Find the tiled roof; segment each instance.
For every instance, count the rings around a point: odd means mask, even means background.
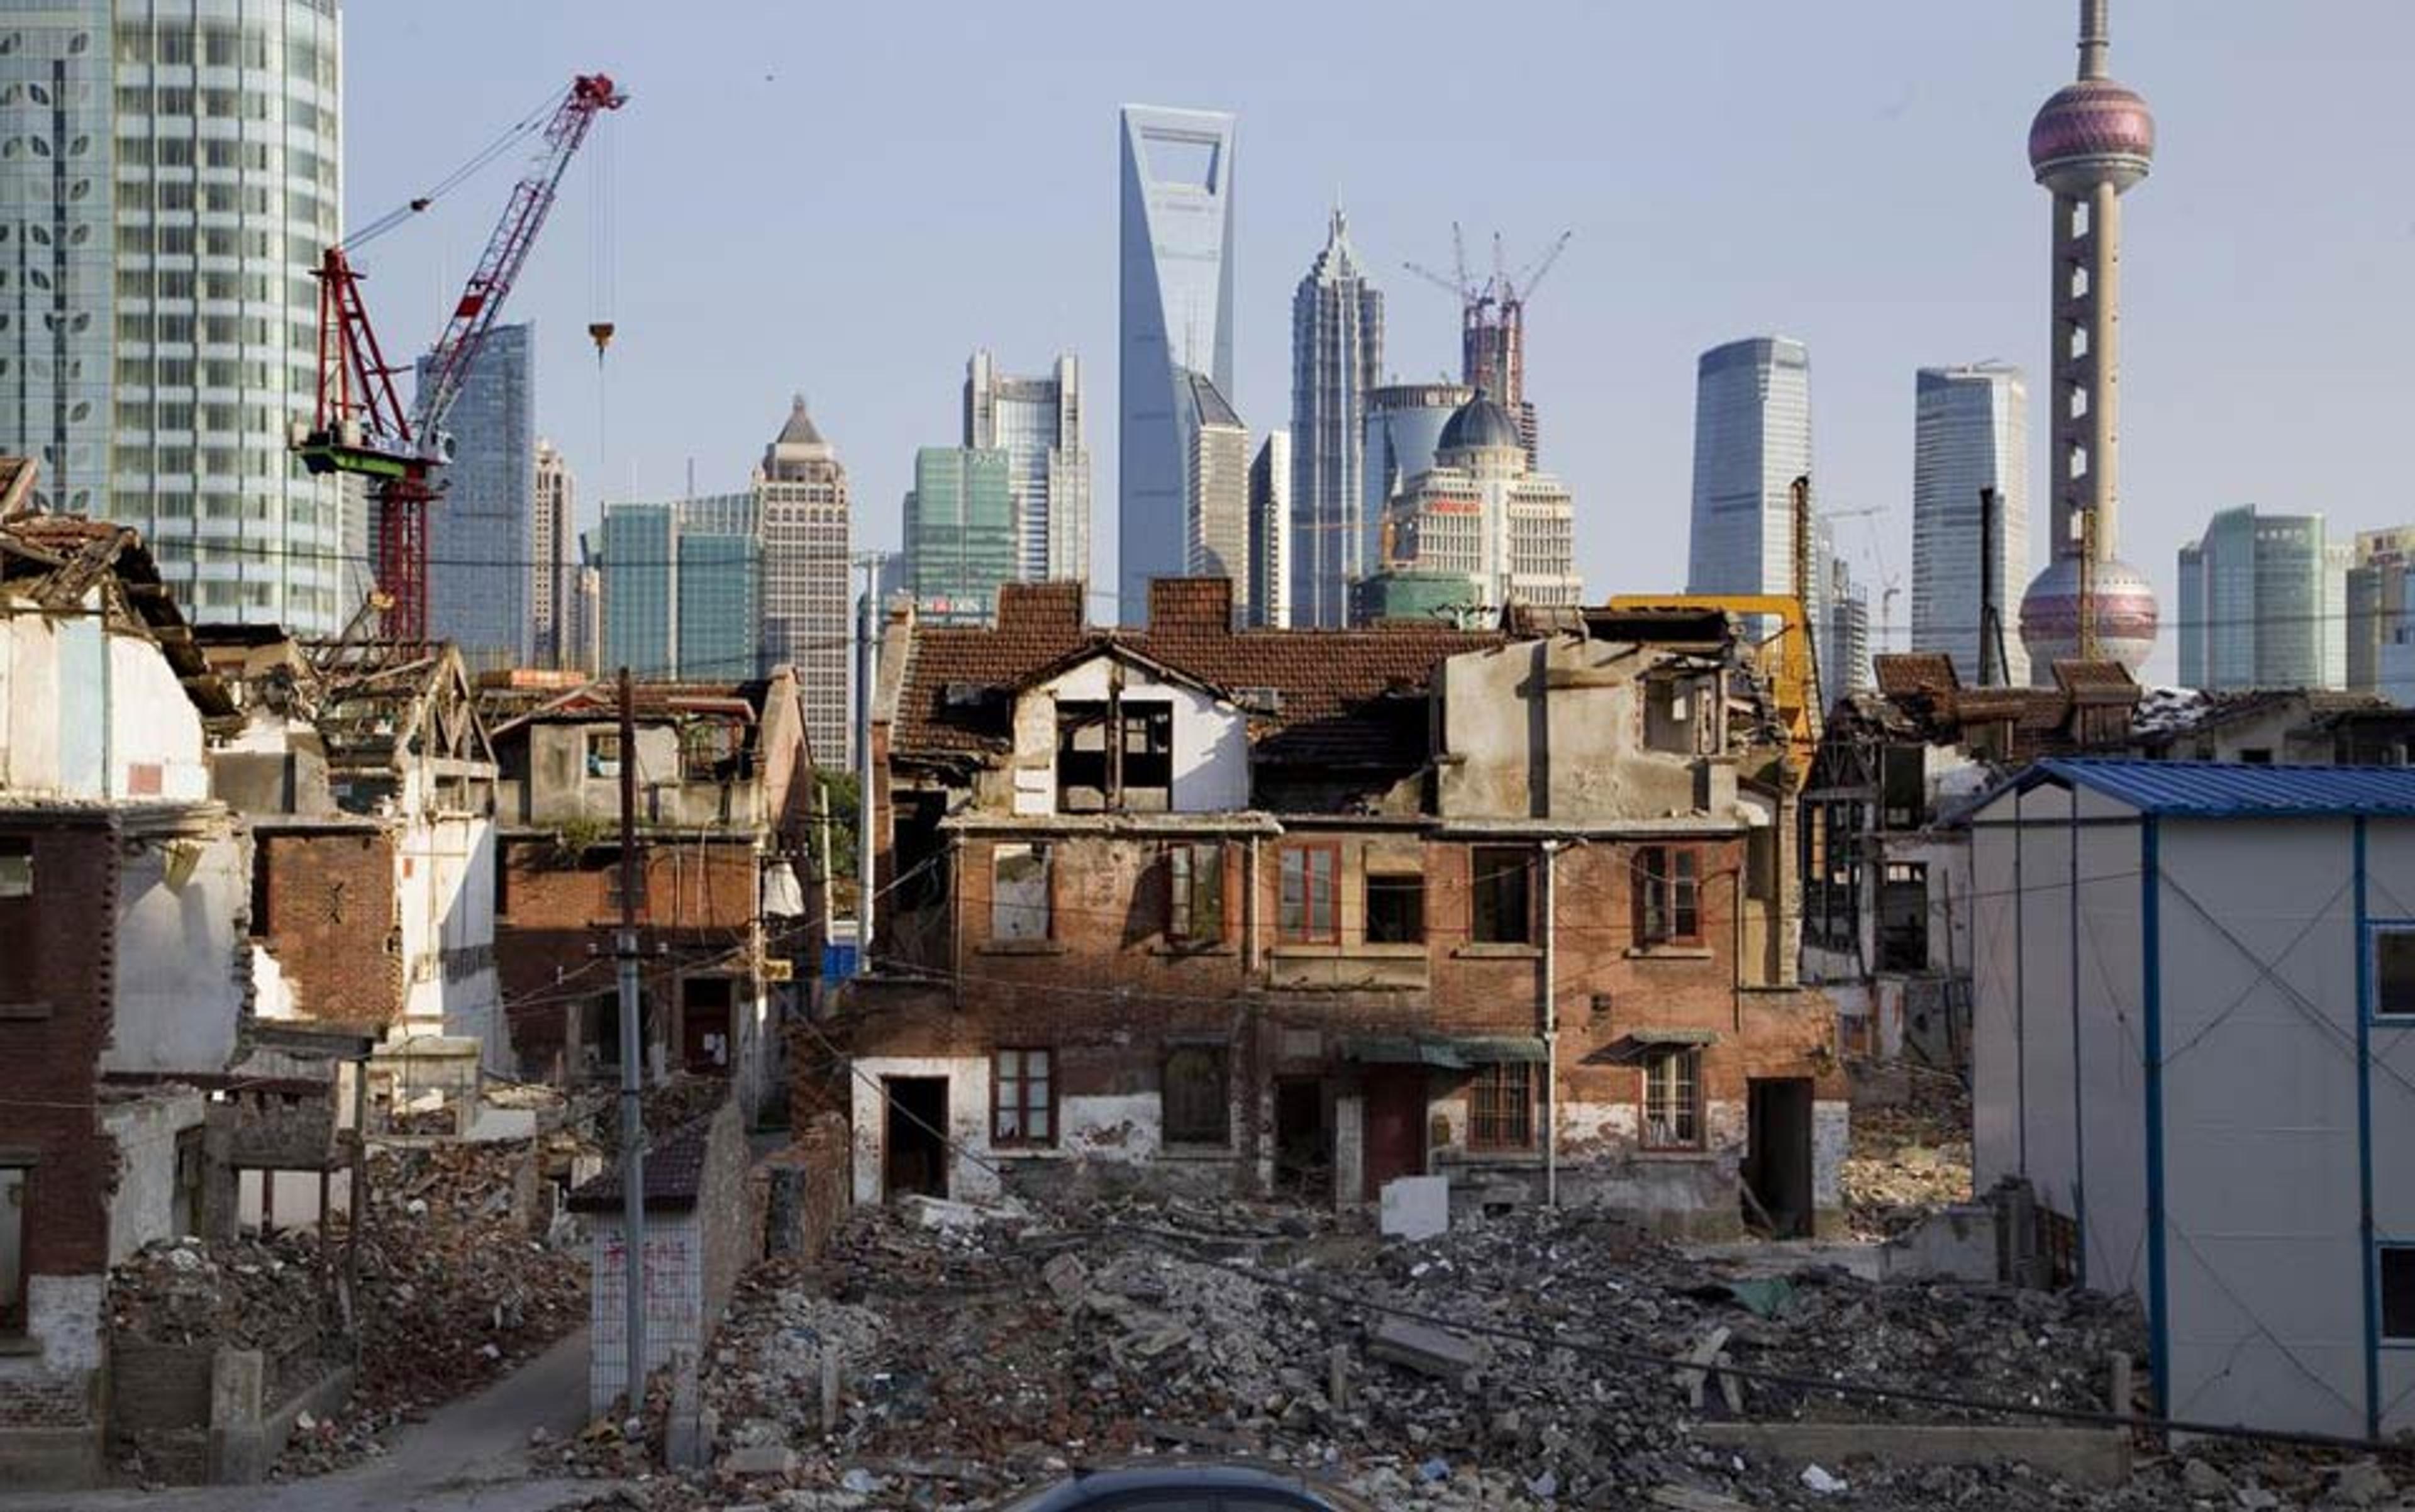
[[[2261,765],[2236,763],[2057,758],[2042,761],[2024,777],[2029,786],[2048,776],[2083,786],[2152,815],[2189,817],[2261,817],[2362,814],[2415,816],[2415,768]]]
[[[693,1208],[701,1193],[714,1115],[709,1113],[655,1140],[645,1152],[643,1167],[643,1204],[648,1211]],[[623,1201],[622,1164],[616,1161],[612,1167],[581,1184],[570,1193],[569,1203],[573,1210],[618,1212]]]
[[[1260,759],[1356,766],[1387,765],[1421,758],[1426,731],[1423,703],[1390,699],[1386,695],[1423,692],[1438,664],[1449,655],[1503,645],[1502,633],[1406,623],[1355,630],[1233,630],[1229,582],[1222,579],[1161,579],[1152,584],[1149,630],[1095,630],[1083,624],[1083,589],[1079,583],[1009,585],[1001,591],[998,623],[993,629],[915,625],[900,690],[891,749],[900,756],[1000,752],[1009,744],[1008,710],[1003,699],[962,696],[963,692],[1010,689],[1084,650],[1118,645],[1222,690],[1275,689],[1280,707],[1252,716]]]
[[[1881,654],[1872,659],[1874,676],[1881,692],[1892,697],[1916,694],[1950,693],[1959,686],[1950,655],[1942,653],[1907,652]]]

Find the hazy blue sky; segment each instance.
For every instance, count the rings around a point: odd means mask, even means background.
[[[862,543],[892,543],[915,445],[955,442],[963,361],[976,344],[1026,371],[1068,347],[1086,358],[1096,498],[1094,582],[1113,583],[1117,104],[1134,100],[1238,112],[1238,408],[1256,431],[1289,422],[1289,300],[1338,192],[1388,297],[1386,367],[1420,378],[1456,365],[1456,311],[1448,296],[1399,269],[1404,258],[1447,266],[1450,221],[1504,232],[1515,262],[1568,228],[1576,237],[1531,308],[1529,392],[1541,410],[1545,463],[1572,485],[1588,594],[1683,586],[1694,356],[1720,339],[1777,330],[1811,346],[1818,487],[1826,506],[1892,511],[1838,530],[1862,577],[1903,576],[1892,620],[1908,619],[1912,370],[1998,356],[2038,375],[2046,357],[2048,205],[2024,161],[2030,114],[2074,69],[2072,0],[1702,0],[1513,6],[1042,3],[964,7],[659,0],[357,0],[346,11],[349,214],[363,221],[442,174],[576,70],[611,70],[635,97],[608,125],[620,336],[602,383],[583,333],[593,302],[592,171],[580,165],[513,312],[539,322],[540,426],[571,454],[590,513],[599,498],[675,493],[691,458],[700,489],[736,487],[800,389],[851,471]],[[2337,532],[2415,518],[2406,469],[2415,402],[2415,7],[2403,0],[2115,0],[2114,72],[2148,96],[2162,131],[2154,176],[2126,200],[2122,549],[2170,593],[2174,549],[2218,506],[2325,511]],[[370,300],[390,349],[423,344],[497,211],[509,171],[498,168],[373,250]],[[2044,476],[2044,396],[2032,393],[2033,470]]]

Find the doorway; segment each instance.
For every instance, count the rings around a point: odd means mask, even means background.
[[[1372,1071],[1365,1079],[1364,1197],[1370,1200],[1379,1199],[1384,1183],[1400,1176],[1425,1175],[1428,1105],[1425,1072],[1420,1069]]]
[[[1748,1081],[1748,1142],[1744,1169],[1747,1189],[1775,1238],[1808,1238],[1813,1233],[1812,1082],[1807,1078],[1755,1079]]]
[[[682,1060],[686,1070],[695,1073],[725,1077],[729,1076],[735,1045],[732,981],[726,977],[694,977],[682,981]]]
[[[1275,1182],[1278,1194],[1297,1200],[1329,1200],[1331,1174],[1330,1144],[1326,1124],[1324,1086],[1315,1077],[1282,1077],[1276,1081],[1276,1136]]]
[[[911,1194],[947,1196],[947,1158],[948,1079],[944,1077],[888,1077],[883,1079],[886,1113],[884,1131],[884,1195],[891,1199]]]

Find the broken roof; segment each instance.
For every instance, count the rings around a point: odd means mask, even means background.
[[[138,630],[159,647],[190,700],[205,720],[228,720],[237,712],[231,696],[197,647],[190,629],[137,530],[82,517],[22,513],[22,498],[31,485],[35,465],[29,458],[0,457],[0,611],[19,603],[38,614],[75,613],[97,587],[104,592],[106,612],[114,626]]]
[[[962,690],[1012,689],[1088,652],[1118,649],[1238,696],[1264,689],[1276,696],[1252,703],[1260,759],[1363,768],[1415,764],[1424,756],[1426,733],[1421,697],[1436,666],[1449,655],[1505,644],[1505,634],[1413,623],[1347,630],[1233,629],[1230,582],[1214,577],[1152,581],[1148,630],[1092,628],[1086,623],[1082,583],[1005,584],[993,627],[911,624],[892,726],[892,752],[904,758],[996,754],[1011,746],[1010,711],[999,700],[963,697]],[[1419,695],[1413,719],[1402,718],[1402,695]]]

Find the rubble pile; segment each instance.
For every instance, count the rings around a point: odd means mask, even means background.
[[[1958,1078],[1938,1072],[1910,1076],[1907,1096],[1899,1105],[1856,1105],[1852,1112],[1849,1152],[1839,1173],[1848,1225],[1858,1237],[1889,1238],[1916,1224],[1925,1214],[1943,1205],[1970,1202],[1972,1197],[1972,1157],[1970,1097]]]
[[[2139,1348],[2143,1330],[2131,1309],[2102,1299],[1974,1286],[1881,1284],[1815,1266],[1773,1280],[1693,1258],[1606,1213],[1528,1211],[1472,1220],[1421,1245],[1388,1241],[1298,1210],[1133,1200],[1059,1213],[926,1205],[857,1212],[818,1266],[765,1266],[742,1287],[705,1364],[701,1398],[719,1428],[714,1468],[648,1482],[647,1505],[665,1510],[743,1501],[799,1507],[986,1505],[1078,1464],[1164,1453],[1271,1459],[1335,1480],[1387,1506],[1716,1505],[1723,1495],[1755,1507],[1823,1505],[1795,1467],[1754,1464],[1694,1442],[1688,1426],[1706,1417],[1944,1420],[1982,1414],[1842,1397],[1803,1385],[1744,1381],[1733,1395],[1662,1363],[1685,1355],[1819,1380],[1884,1381],[2029,1404],[2100,1408],[2110,1352]],[[2078,1494],[2033,1472],[1925,1469],[1852,1476],[1855,1507],[2074,1507]],[[621,1445],[547,1445],[540,1461],[553,1473],[621,1474]],[[835,1352],[841,1390],[825,1435],[819,1369],[824,1349]]]

